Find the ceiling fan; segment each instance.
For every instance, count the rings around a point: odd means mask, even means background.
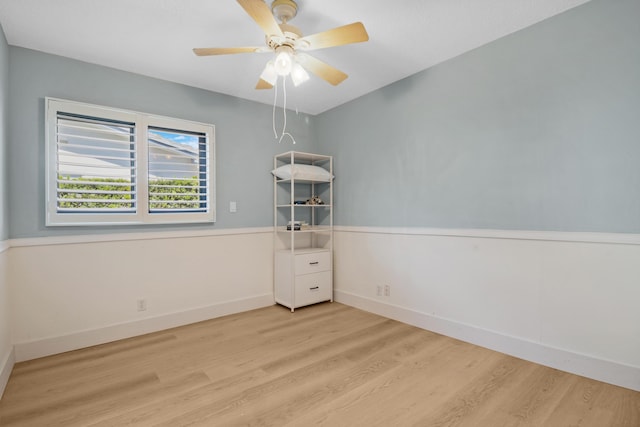
[[[290,75],[295,87],[309,79],[307,70],[333,85],[338,85],[348,77],[345,73],[303,52],[319,49],[367,41],[369,37],[361,21],[304,37],[298,28],[288,22],[297,15],[298,7],[294,0],[274,0],[270,7],[262,0],[237,0],[253,20],[262,28],[266,36],[266,46],[260,47],[212,48],[193,48],[194,53],[199,56],[220,55],[226,54],[275,52],[276,56],[274,60],[268,62],[259,79],[256,89],[271,89],[276,83],[278,76],[285,76]]]

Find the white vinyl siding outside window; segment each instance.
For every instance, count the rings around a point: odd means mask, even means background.
[[[214,163],[214,126],[210,125],[69,101],[46,98],[47,226],[64,225],[86,225],[215,222]]]

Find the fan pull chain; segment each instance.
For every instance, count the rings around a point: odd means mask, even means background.
[[[274,87],[274,98],[272,114],[272,123],[274,135],[274,139],[278,139],[278,135],[276,129],[276,112],[277,96],[278,80],[277,78]]]
[[[286,83],[286,76],[283,76],[282,80],[283,96],[283,126],[282,133],[279,138],[276,129],[276,109],[278,89],[278,82],[279,78],[276,80],[276,84],[274,86],[274,92],[275,92],[273,108],[272,113],[272,122],[275,140],[277,138],[279,143],[282,143],[284,137],[287,136],[290,138],[293,144],[296,144],[295,138],[288,132],[286,131],[287,121],[286,104],[287,100]]]

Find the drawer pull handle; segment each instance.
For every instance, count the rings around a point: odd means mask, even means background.
[[[313,262],[310,262],[309,265],[317,265],[320,263],[317,261]]]
[[[316,287],[311,287],[310,289],[311,291],[318,290],[319,288],[319,286],[314,286]]]

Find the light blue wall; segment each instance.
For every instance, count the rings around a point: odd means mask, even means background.
[[[8,238],[7,205],[7,196],[8,188],[6,171],[7,159],[7,119],[8,103],[7,99],[8,89],[8,47],[2,26],[0,24],[0,243]],[[8,376],[8,372],[12,368],[10,359],[13,348],[11,336],[9,277],[8,271],[9,267],[8,252],[0,252],[0,397],[1,399]]]
[[[582,6],[446,62],[316,117],[314,125],[320,151],[335,156],[336,179],[335,218],[337,225],[512,229],[640,233],[640,0],[594,0]]]
[[[272,226],[272,182],[270,176],[273,154],[291,150],[309,151],[314,143],[309,116],[289,113],[287,127],[297,140],[296,146],[286,142],[279,144],[273,139],[271,107],[216,93],[21,48],[9,46],[10,85],[9,96],[10,113],[9,118],[10,163],[8,168],[11,190],[9,198],[10,212],[10,236],[14,238],[69,234],[99,233],[106,231],[120,232],[161,229],[226,228],[264,226]],[[47,96],[85,102],[210,123],[216,126],[217,221],[215,225],[120,227],[45,227],[44,124],[44,100]],[[230,201],[237,201],[238,212],[231,214],[228,209]]]
[[[9,231],[3,226],[3,236],[18,237],[185,228],[227,228],[271,225],[272,190],[268,173],[273,154],[293,149],[334,155],[336,171],[335,220],[338,225],[517,229],[640,233],[640,49],[636,48],[640,35],[640,2],[636,0],[596,0],[315,117],[289,115],[289,124],[299,144],[278,145],[271,137],[271,107],[163,81],[15,47],[9,47],[9,104],[8,127],[9,154],[8,177],[11,187],[8,203]],[[216,124],[218,222],[212,226],[88,228],[44,228],[44,96],[57,97],[206,122]],[[0,53],[6,69],[8,47],[0,41]],[[227,202],[238,201],[238,214],[229,214]]]
[[[0,241],[8,239],[8,194],[7,171],[8,122],[8,108],[9,68],[8,64],[9,60],[9,49],[2,26],[0,26]]]

